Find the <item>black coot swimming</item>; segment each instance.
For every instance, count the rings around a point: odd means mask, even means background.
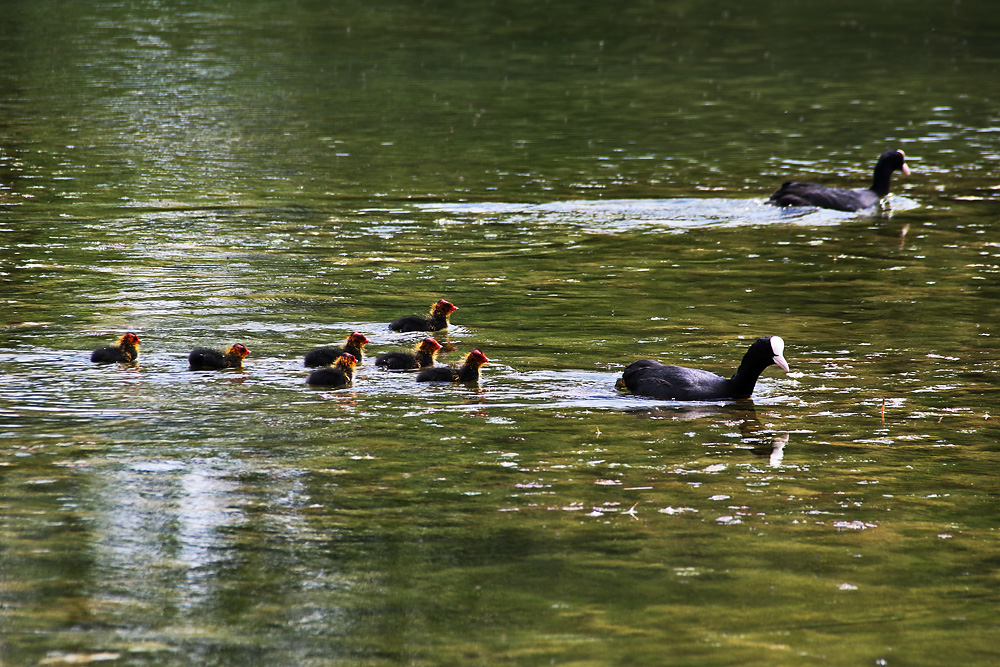
[[[331,365],[315,370],[308,376],[306,383],[313,386],[320,386],[336,388],[342,388],[352,385],[354,370],[357,360],[355,356],[349,353],[342,353]]]
[[[93,351],[91,358],[91,362],[102,363],[113,363],[117,362],[126,363],[134,362],[138,356],[138,348],[140,344],[140,340],[136,334],[130,332],[121,336],[118,340],[116,344],[99,348]]]
[[[376,367],[394,370],[403,370],[416,369],[434,366],[435,356],[442,345],[432,337],[425,337],[415,348],[412,352],[404,351],[389,352],[378,356],[375,361]]]
[[[363,349],[369,342],[368,338],[363,334],[356,332],[349,335],[342,347],[323,347],[312,350],[305,355],[304,362],[305,367],[319,367],[333,364],[344,353],[348,353],[354,356],[359,364],[363,359]]]
[[[760,374],[771,364],[776,364],[787,372],[789,367],[783,356],[784,342],[779,336],[761,337],[749,347],[733,377],[728,379],[707,371],[685,367],[665,365],[657,361],[648,359],[635,362],[624,369],[622,377],[616,382],[616,388],[629,390],[634,394],[668,400],[709,400],[750,398]]]
[[[437,331],[445,329],[449,326],[449,315],[459,309],[448,301],[441,299],[432,306],[428,317],[414,315],[402,317],[390,322],[389,328],[394,331],[401,332],[424,331]]]
[[[416,382],[448,382],[477,383],[480,378],[480,367],[489,361],[485,354],[477,349],[466,355],[461,365],[445,366],[426,368],[417,373]]]
[[[905,162],[905,156],[902,150],[888,150],[880,156],[875,166],[872,187],[865,189],[855,189],[835,188],[811,183],[788,181],[770,196],[768,203],[779,206],[812,206],[850,212],[861,210],[872,206],[889,193],[892,173],[900,169],[906,176],[911,172]]]
[[[212,349],[196,348],[189,355],[189,365],[191,370],[219,370],[229,368],[241,368],[243,360],[251,351],[239,342],[227,348],[224,352]]]

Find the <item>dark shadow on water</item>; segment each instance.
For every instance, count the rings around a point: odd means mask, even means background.
[[[768,458],[768,465],[774,467],[781,466],[785,447],[789,439],[789,432],[776,432],[771,428],[764,426],[758,419],[754,403],[751,399],[727,403],[702,403],[692,404],[675,402],[671,404],[652,408],[629,408],[625,412],[644,418],[677,421],[687,421],[714,418],[736,423],[742,438],[753,443],[750,451],[756,456]]]
[[[760,426],[753,401],[748,399],[730,403],[686,402],[666,402],[651,408],[628,408],[626,412],[653,419],[667,419],[677,421],[683,421],[700,419],[708,417],[724,417],[728,420],[739,420],[741,425],[753,425]]]

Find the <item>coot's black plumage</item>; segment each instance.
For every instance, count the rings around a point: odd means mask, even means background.
[[[480,375],[480,367],[489,361],[485,354],[477,349],[467,354],[461,365],[445,366],[426,368],[417,373],[416,382],[450,382],[475,383],[479,381]]]
[[[902,150],[888,150],[880,156],[875,166],[872,186],[866,189],[850,189],[829,187],[812,183],[788,181],[770,196],[768,203],[779,206],[811,206],[851,212],[871,207],[889,193],[892,173],[900,169],[906,176],[910,173]]]
[[[750,398],[760,374],[771,364],[776,364],[787,372],[789,367],[783,356],[784,342],[779,336],[761,337],[752,344],[744,356],[735,374],[728,379],[707,371],[685,367],[665,365],[657,361],[648,359],[635,362],[624,369],[623,374],[616,384],[616,388],[629,390],[634,394],[668,400],[709,400]]]
[[[336,388],[342,388],[352,385],[354,370],[357,360],[355,356],[349,353],[342,353],[333,364],[313,371],[307,378],[306,383],[313,386],[322,386]]]
[[[388,352],[378,356],[375,361],[376,367],[394,370],[403,370],[416,369],[434,366],[436,352],[443,346],[432,337],[425,337],[415,348],[413,352],[401,351]]]
[[[363,334],[354,331],[346,340],[342,347],[323,347],[312,350],[305,355],[304,362],[305,367],[319,367],[333,364],[342,354],[347,353],[353,355],[359,364],[363,359],[363,349],[369,342],[368,338]]]
[[[432,306],[428,317],[414,315],[402,317],[390,322],[389,328],[394,331],[401,332],[424,331],[437,331],[445,329],[449,326],[449,315],[459,309],[448,301],[441,299]]]
[[[219,370],[229,368],[241,368],[243,360],[251,351],[242,344],[238,343],[227,348],[224,352],[212,349],[196,348],[189,355],[189,365],[191,370]]]
[[[134,362],[138,356],[138,348],[140,344],[140,340],[136,334],[130,332],[121,336],[115,345],[102,347],[94,350],[91,356],[91,361],[98,363],[113,363],[117,362],[126,363]]]

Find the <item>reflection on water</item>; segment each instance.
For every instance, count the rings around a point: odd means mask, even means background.
[[[107,476],[108,485],[99,494],[103,508],[95,517],[99,520],[93,529],[96,549],[94,567],[110,578],[106,585],[113,586],[122,580],[136,582],[131,594],[143,600],[153,601],[161,597],[165,586],[177,586],[170,604],[185,607],[200,604],[211,591],[205,589],[205,580],[214,574],[214,565],[226,557],[223,529],[240,521],[238,486],[228,478],[232,473],[219,468],[220,461],[201,460],[186,464],[180,461],[158,460],[133,463]],[[184,571],[180,582],[171,573],[175,570]]]
[[[585,233],[618,233],[623,232],[680,233],[689,228],[748,226],[768,224],[798,224],[810,227],[838,224],[875,213],[889,219],[893,212],[909,210],[919,206],[915,201],[902,197],[887,197],[877,210],[854,213],[846,213],[811,207],[777,208],[766,204],[766,199],[740,200],[706,198],[702,199],[578,200],[542,204],[442,203],[419,205],[419,210],[448,214],[449,218],[441,220],[442,224],[472,224],[484,220],[509,224],[540,231],[553,226],[564,232],[575,228]]]

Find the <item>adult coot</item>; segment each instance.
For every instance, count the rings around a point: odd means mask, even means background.
[[[342,353],[332,365],[313,371],[308,377],[305,383],[315,386],[323,386],[335,388],[342,388],[352,385],[354,370],[357,360],[355,356],[349,353]]]
[[[412,352],[402,351],[389,352],[378,356],[375,361],[376,367],[394,370],[403,370],[423,368],[434,366],[435,356],[442,345],[432,337],[426,337],[418,343]]]
[[[190,370],[217,370],[229,368],[241,368],[243,360],[251,351],[242,344],[238,343],[227,348],[224,352],[212,349],[196,348],[189,355]]]
[[[305,367],[317,367],[331,365],[344,353],[352,354],[358,363],[363,360],[363,349],[369,342],[368,338],[363,334],[355,332],[349,335],[342,347],[324,347],[315,349],[305,354],[304,363]]]
[[[459,365],[426,368],[417,373],[416,382],[429,382],[433,381],[448,382],[475,383],[480,380],[480,367],[490,360],[477,348],[465,356],[463,363]]]
[[[91,356],[91,361],[98,363],[111,363],[118,362],[127,363],[134,362],[138,356],[138,348],[140,344],[140,340],[136,334],[130,332],[121,336],[114,345],[102,347],[94,350]]]
[[[889,193],[892,173],[900,169],[906,176],[910,173],[902,150],[888,150],[880,156],[875,166],[872,186],[866,189],[855,189],[835,188],[811,183],[788,181],[770,196],[768,203],[779,206],[812,206],[850,212],[861,210],[872,206]]]
[[[657,361],[648,359],[635,362],[624,369],[622,377],[616,382],[616,388],[629,390],[634,394],[669,400],[708,400],[749,398],[761,373],[771,364],[776,364],[787,372],[789,367],[783,356],[784,342],[779,336],[761,337],[752,344],[744,356],[735,374],[729,379],[704,370],[665,365]]]
[[[446,329],[449,325],[449,314],[459,309],[448,301],[442,299],[432,305],[428,317],[414,315],[402,317],[390,322],[389,327],[393,331],[401,332],[422,331],[435,331]]]

